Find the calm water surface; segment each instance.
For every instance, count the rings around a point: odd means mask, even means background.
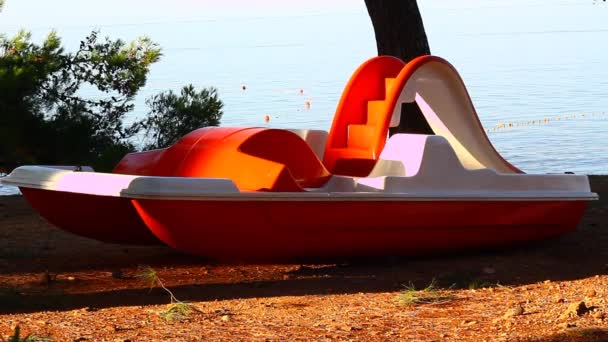
[[[466,83],[483,125],[488,129],[503,123],[516,123],[515,128],[490,131],[489,136],[499,152],[515,165],[530,173],[571,172],[590,174],[608,174],[608,50],[608,6],[586,1],[516,1],[507,4],[500,1],[466,1],[459,3],[437,0],[419,1],[433,55],[443,56],[455,66]],[[164,58],[152,68],[147,85],[138,98],[136,110],[129,121],[146,113],[145,98],[164,90],[177,89],[186,84],[217,87],[225,104],[222,125],[258,126],[329,129],[334,111],[345,83],[358,65],[376,54],[373,31],[362,1],[360,5],[347,8],[263,15],[245,14],[215,18],[196,13],[186,19],[133,20],[120,23],[97,23],[93,26],[59,23],[49,26],[32,26],[35,39],[40,39],[54,26],[69,48],[76,48],[79,40],[97,26],[105,36],[128,39],[146,34],[163,47]],[[0,31],[13,33],[16,26],[3,26],[0,21]],[[525,122],[553,118],[540,125]],[[270,123],[264,123],[264,115],[270,115]]]

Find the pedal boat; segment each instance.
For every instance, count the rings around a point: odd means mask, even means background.
[[[107,242],[146,244],[160,241],[178,250],[219,260],[274,261],[308,258],[401,256],[507,245],[555,237],[575,229],[589,200],[597,199],[584,175],[562,174],[529,175],[524,173],[503,159],[492,146],[476,114],[463,82],[454,67],[439,57],[424,56],[406,64],[395,58],[383,56],[366,61],[353,75],[342,96],[330,131],[277,129],[257,127],[208,127],[193,131],[168,148],[126,155],[111,173],[33,166],[21,166],[2,180],[3,184],[18,186],[35,209],[56,226],[74,233]],[[388,127],[399,125],[401,104],[413,102],[418,105],[435,135],[396,134],[387,139]]]

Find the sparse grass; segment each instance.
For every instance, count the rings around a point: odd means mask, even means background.
[[[440,276],[439,283],[443,286],[448,287],[452,289],[469,289],[469,290],[486,288],[493,287],[497,286],[497,284],[492,283],[481,278],[472,273],[468,272],[453,272]]]
[[[398,297],[398,303],[408,306],[424,304],[442,304],[451,301],[454,297],[447,295],[441,290],[437,288],[434,278],[429,285],[425,288],[417,290],[414,285],[410,283],[403,291],[401,291]]]
[[[168,304],[166,309],[161,311],[159,314],[164,321],[168,323],[175,322],[181,322],[187,320],[193,312],[201,312],[198,308],[192,304],[178,300],[170,290],[165,286],[155,270],[149,266],[143,266],[137,277],[147,280],[150,287],[159,286],[170,295],[170,304]]]
[[[480,289],[494,287],[497,285],[480,279],[472,279],[468,284],[467,288],[470,290],[476,289]]]
[[[45,337],[32,334],[28,335],[24,337],[21,337],[20,327],[16,325],[13,335],[11,336],[6,340],[2,338],[3,341],[8,342],[51,342],[55,341],[53,339],[49,337]]]
[[[161,318],[166,322],[176,322],[174,321],[181,322],[187,320],[192,313],[197,310],[192,304],[181,302],[177,302],[168,304],[166,309],[160,312]]]

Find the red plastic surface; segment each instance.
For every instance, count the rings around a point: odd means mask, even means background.
[[[71,233],[97,240],[107,242],[140,245],[157,245],[162,244],[151,232],[134,209],[130,199],[125,198],[101,196],[35,189],[22,187],[20,189],[26,199],[37,212],[51,223]]]
[[[262,128],[235,128],[207,127],[192,132],[167,149],[148,152],[128,154],[117,166],[113,172],[140,175],[159,176],[227,178],[232,180],[240,190],[257,191],[297,192],[309,187],[321,187],[331,176],[305,141],[294,133],[285,130]]]
[[[327,142],[323,162],[331,173],[355,176],[367,176],[373,167],[382,148],[378,146],[386,139],[386,133],[380,137],[385,125],[387,133],[390,117],[386,118],[383,112],[379,119],[371,118],[368,112],[368,101],[386,100],[386,78],[395,78],[406,64],[396,57],[386,56],[380,56],[371,59],[364,63],[355,71],[346,86],[337,108]],[[367,126],[370,132],[365,132],[361,129],[356,133],[357,128],[349,130],[357,125]]]
[[[336,201],[331,203],[322,201],[187,201],[133,200],[138,212],[155,235],[170,246],[185,252],[222,260],[241,261],[286,261],[299,258],[330,257],[356,257],[423,254],[432,252],[487,247],[544,239],[562,234],[575,229],[587,202],[545,202],[537,201],[521,202],[485,201],[478,202],[434,201],[409,202],[403,201]]]

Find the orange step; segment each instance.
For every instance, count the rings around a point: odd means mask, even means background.
[[[386,114],[386,100],[373,100],[367,102],[367,124],[375,125],[382,123]]]
[[[348,124],[347,141],[347,148],[355,148],[366,149],[371,147],[375,139],[376,133],[376,126],[372,125],[358,124]]]
[[[371,171],[386,139],[386,133],[390,119],[385,113],[390,110],[382,100],[392,97],[397,89],[397,77],[403,69],[405,63],[396,57],[388,56],[379,56],[371,59],[362,64],[352,75],[345,87],[337,107],[331,129],[328,134],[323,162],[327,169],[331,172],[344,175],[365,176]]]
[[[396,78],[385,78],[385,94],[387,95],[394,86],[394,84],[396,80]]]

